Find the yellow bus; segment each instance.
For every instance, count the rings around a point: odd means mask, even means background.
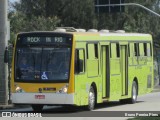
[[[62,31],[64,32],[32,32],[20,33],[17,35],[17,39],[14,46],[14,52],[12,64],[11,92],[12,98],[12,102],[15,104],[28,104],[32,106],[33,110],[42,110],[44,105],[62,105],[85,106],[90,110],[94,109],[96,104],[105,102],[118,100],[125,102],[135,103],[138,95],[145,94],[151,92],[153,87],[153,46],[152,37],[150,34],[130,33],[120,32],[122,31],[112,32],[68,32]]]

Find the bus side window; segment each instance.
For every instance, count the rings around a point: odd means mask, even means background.
[[[135,56],[140,56],[139,51],[139,43],[134,43],[134,50]]]
[[[82,73],[86,70],[84,70],[85,66],[85,60],[84,53],[84,49],[80,49],[79,52],[79,59],[81,63],[80,64],[82,65],[82,69],[81,71]]]
[[[128,57],[130,57],[130,44],[128,44]]]
[[[100,72],[98,71],[100,71],[99,68],[100,70],[99,65],[99,58],[98,49],[99,51],[98,43],[87,43],[87,47],[86,45],[87,49],[87,66],[86,64],[87,68],[87,73],[88,77],[97,76],[98,76]]]
[[[94,44],[95,52],[95,58],[98,59],[98,44]]]
[[[115,43],[111,43],[111,48],[110,49],[111,53],[110,58],[116,58],[117,54],[116,51],[117,53],[116,48],[116,44]]]
[[[143,43],[144,49],[144,56],[147,56],[147,43]]]
[[[140,56],[144,56],[144,47],[143,43],[139,43],[139,51],[140,55],[139,53]]]
[[[152,50],[151,43],[147,43],[147,56],[152,56]]]
[[[76,73],[84,73],[85,71],[85,58],[84,49],[77,49],[76,52],[76,58],[75,67]]]
[[[152,45],[153,44],[149,43],[150,49],[150,54],[152,57]]]
[[[111,56],[109,57],[114,58],[119,58],[120,56],[120,48],[119,43],[111,43]]]
[[[95,59],[98,59],[98,44],[89,43],[87,47],[88,47],[88,50],[87,59],[93,59],[91,60]]]
[[[134,43],[129,43],[128,46],[128,56],[131,57],[135,56]]]
[[[119,43],[116,43],[116,48],[117,58],[121,57],[120,56],[120,50]]]

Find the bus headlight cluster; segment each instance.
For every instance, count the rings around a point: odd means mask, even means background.
[[[18,86],[17,85],[15,89],[16,93],[20,93],[24,92],[23,89]]]
[[[68,89],[68,84],[66,84],[66,85],[56,92],[59,93],[67,93]]]

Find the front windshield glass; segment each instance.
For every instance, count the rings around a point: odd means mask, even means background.
[[[17,81],[24,81],[28,80],[37,81],[67,81],[69,78],[70,60],[71,52],[71,48],[69,47],[24,47],[22,48],[17,48],[16,53],[16,62],[15,71],[16,69],[15,77]]]

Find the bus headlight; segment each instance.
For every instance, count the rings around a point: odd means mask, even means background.
[[[21,90],[23,89],[18,86],[17,85],[15,89],[16,93],[21,93],[25,91]]]
[[[67,87],[64,87],[62,91],[65,93],[67,93],[68,89]]]
[[[56,92],[59,93],[67,93],[68,89],[68,84],[66,85]]]

